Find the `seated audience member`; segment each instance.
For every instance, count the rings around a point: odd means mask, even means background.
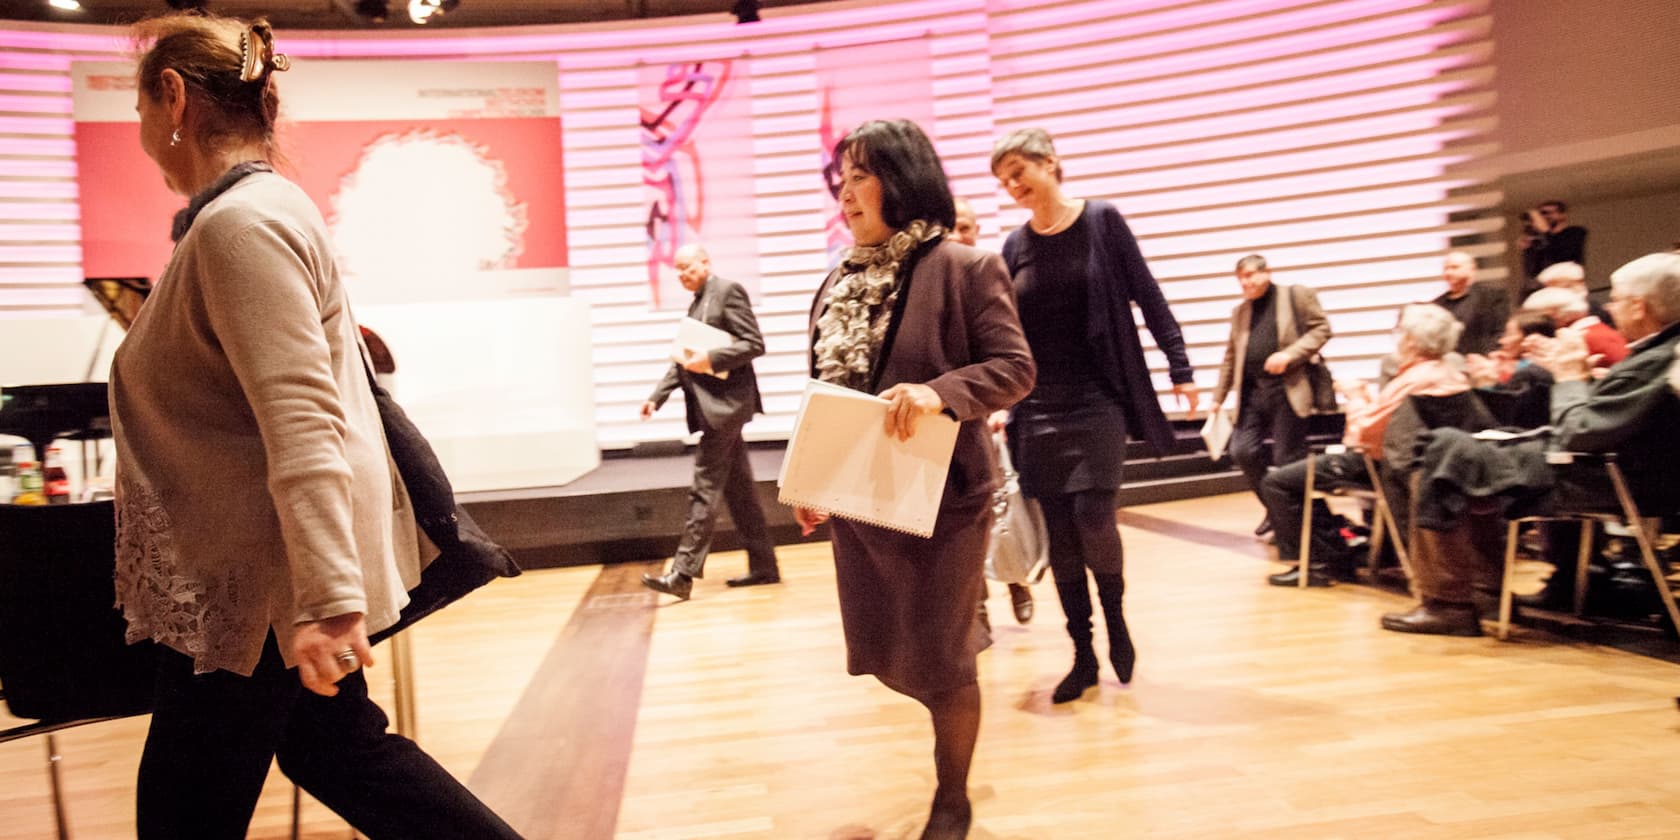
[[[1583,266],[1576,262],[1562,262],[1549,266],[1540,272],[1536,279],[1542,288],[1562,288],[1576,291],[1588,299],[1588,313],[1614,328],[1614,321],[1606,309],[1594,300],[1587,285]]]
[[[1379,461],[1382,456],[1382,436],[1393,413],[1412,394],[1444,396],[1467,391],[1470,385],[1465,375],[1442,359],[1456,344],[1463,326],[1444,309],[1432,304],[1411,304],[1403,310],[1396,338],[1399,372],[1374,396],[1367,382],[1337,383],[1346,400],[1344,445],[1363,450]],[[1276,469],[1262,480],[1260,494],[1274,525],[1279,562],[1298,562],[1306,475],[1305,458]],[[1314,463],[1315,487],[1328,490],[1337,487],[1371,487],[1371,478],[1359,451],[1320,455]],[[1329,558],[1328,563],[1314,564],[1309,572],[1309,586],[1329,586],[1331,574],[1324,572],[1327,565],[1334,572],[1350,573],[1350,568],[1334,568],[1342,558]],[[1267,582],[1281,586],[1299,586],[1299,565],[1294,569],[1270,576]]]
[[[1528,359],[1522,344],[1528,335],[1555,336],[1556,328],[1550,316],[1537,312],[1520,312],[1507,321],[1507,328],[1500,340],[1500,349],[1486,357],[1477,355],[1469,357],[1465,370],[1483,405],[1502,426],[1530,429],[1546,425],[1549,417],[1551,374]]]
[[[1552,319],[1547,313],[1524,311],[1511,316],[1508,320],[1497,349],[1487,355],[1473,354],[1466,359],[1465,371],[1474,388],[1507,391],[1521,391],[1537,383],[1549,386],[1551,375],[1529,361],[1522,345],[1528,335],[1555,336],[1556,328]]]
[[[1680,468],[1680,449],[1671,440],[1680,424],[1680,397],[1668,380],[1680,342],[1680,254],[1662,253],[1638,258],[1613,273],[1610,308],[1630,343],[1630,355],[1599,380],[1592,380],[1588,349],[1579,334],[1565,330],[1552,340],[1534,335],[1524,341],[1535,363],[1549,371],[1556,381],[1551,390],[1551,439],[1543,444],[1502,448],[1490,443],[1473,442],[1487,452],[1500,452],[1513,461],[1544,463],[1544,449],[1615,454],[1634,496],[1644,510],[1671,511],[1680,506],[1680,483],[1672,479]],[[1421,603],[1411,611],[1383,616],[1382,626],[1391,631],[1463,636],[1480,636],[1479,615],[1472,596],[1476,582],[1496,586],[1502,567],[1504,524],[1497,516],[1472,514],[1442,529],[1426,527],[1421,513],[1411,553],[1413,584]],[[1600,506],[1613,495],[1604,486],[1591,486],[1598,473],[1580,469],[1560,474],[1548,499],[1567,506]],[[1436,492],[1431,482],[1424,493]]]
[[[1462,354],[1478,353],[1486,354],[1496,347],[1510,309],[1509,298],[1504,288],[1498,283],[1477,283],[1473,280],[1476,268],[1475,259],[1465,252],[1454,251],[1447,254],[1443,261],[1442,276],[1448,290],[1431,302],[1445,309],[1465,327],[1455,349]]]
[[[1524,311],[1546,313],[1557,328],[1569,328],[1581,333],[1590,355],[1599,357],[1597,362],[1607,367],[1625,359],[1628,354],[1627,341],[1621,333],[1588,314],[1587,298],[1576,291],[1560,288],[1544,288],[1530,295],[1521,306]]]

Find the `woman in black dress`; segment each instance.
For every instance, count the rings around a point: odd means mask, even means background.
[[[1173,391],[1193,414],[1199,400],[1180,329],[1121,214],[1107,201],[1069,199],[1061,190],[1062,169],[1047,132],[1026,128],[1007,135],[995,145],[990,164],[1001,185],[1019,205],[1033,212],[1028,223],[1008,236],[1003,250],[1016,290],[1021,321],[1038,368],[1037,385],[1009,416],[1008,436],[1024,493],[1041,502],[1050,538],[1050,564],[1075,650],[1074,666],[1053,692],[1054,703],[1070,702],[1098,683],[1098,661],[1093,647],[1092,606],[1086,568],[1095,579],[1109,635],[1111,661],[1122,685],[1131,680],[1136,655],[1122,610],[1123,552],[1114,516],[1128,433],[1149,441],[1158,454],[1168,453],[1174,436],[1157,399],[1130,306],[1136,304],[1169,363]]]

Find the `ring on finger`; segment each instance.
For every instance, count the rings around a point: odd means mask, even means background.
[[[346,648],[335,654],[334,658],[343,672],[348,672],[356,670],[360,665],[359,657],[353,648]]]

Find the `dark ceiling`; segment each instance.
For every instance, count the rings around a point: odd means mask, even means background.
[[[486,27],[626,20],[692,15],[718,15],[727,20],[738,0],[460,0],[458,7],[423,27]],[[279,29],[417,29],[407,14],[408,0],[388,0],[389,17],[379,24],[355,12],[360,0],[205,0],[210,12],[243,18],[266,17]],[[171,11],[166,0],[80,0],[83,11],[71,12],[51,8],[46,0],[0,0],[0,19],[109,24],[127,24],[147,16]],[[810,0],[757,0],[765,15],[773,18],[777,8],[802,5]]]

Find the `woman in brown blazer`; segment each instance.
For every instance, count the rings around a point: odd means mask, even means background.
[[[966,837],[972,818],[966,782],[979,727],[980,705],[975,659],[990,642],[977,620],[996,469],[984,418],[1022,398],[1034,385],[1035,367],[1017,316],[1009,275],[1000,257],[952,241],[947,235],[954,222],[953,201],[940,159],[925,134],[912,121],[869,121],[838,143],[833,157],[841,163],[840,203],[856,244],[817,291],[811,315],[811,376],[888,399],[887,432],[908,440],[922,417],[943,413],[961,423],[934,533],[928,539],[836,518],[832,538],[849,673],[875,675],[884,685],[927,706],[933,719],[938,784],[923,840]],[[799,508],[795,516],[808,531],[823,520],[817,513]]]

